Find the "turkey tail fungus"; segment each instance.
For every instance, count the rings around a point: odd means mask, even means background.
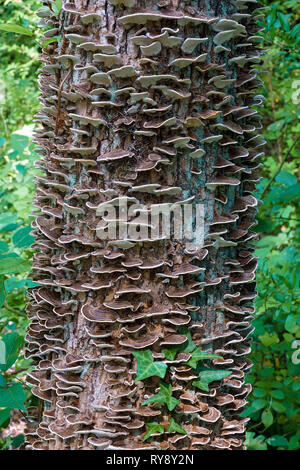
[[[133,450],[148,449],[191,450],[244,449],[246,419],[240,416],[251,388],[243,380],[252,365],[248,358],[254,308],[256,261],[253,242],[257,201],[252,194],[259,179],[260,158],[264,141],[256,131],[262,127],[256,107],[264,99],[254,91],[261,84],[255,66],[262,61],[257,22],[263,15],[255,0],[75,0],[71,3],[63,0],[61,9],[58,2],[44,1],[39,13],[39,25],[45,28],[40,76],[41,104],[35,138],[41,158],[37,165],[41,171],[37,179],[33,233],[35,237],[33,280],[39,284],[29,291],[27,346],[26,357],[35,359],[35,368],[28,374],[27,381],[40,403],[39,410],[30,408],[26,449],[67,450]],[[139,223],[137,207],[143,207],[143,217],[159,206],[181,208],[189,203],[204,209],[203,242],[200,246],[157,230],[156,237],[148,236],[150,230],[157,229],[162,221]],[[136,235],[115,238],[103,235],[113,224]],[[110,207],[117,211],[111,218],[106,210],[99,216],[99,209]],[[120,206],[127,203],[129,218],[125,221]]]

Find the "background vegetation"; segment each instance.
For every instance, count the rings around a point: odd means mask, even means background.
[[[300,192],[299,176],[300,106],[300,63],[297,51],[300,44],[300,13],[298,0],[264,1],[267,8],[264,25],[264,47],[269,48],[261,71],[264,87],[260,92],[265,98],[265,107],[260,111],[263,119],[263,133],[267,142],[263,159],[262,178],[258,186],[257,197],[263,201],[259,207],[257,231],[262,233],[256,247],[259,258],[258,292],[252,355],[254,366],[248,378],[254,388],[243,416],[250,417],[246,444],[248,449],[300,449],[299,415],[300,312],[299,305],[300,252],[299,208]],[[0,0],[0,24],[14,23],[32,30],[33,36],[17,35],[11,32],[0,32],[0,308],[0,449],[18,448],[23,442],[23,428],[26,417],[26,411],[34,399],[22,382],[31,362],[23,358],[23,347],[27,321],[25,309],[26,289],[34,284],[27,277],[30,271],[31,243],[30,228],[35,169],[34,162],[37,158],[32,142],[33,116],[38,108],[37,74],[39,53],[37,19],[33,12],[40,6],[38,0]]]

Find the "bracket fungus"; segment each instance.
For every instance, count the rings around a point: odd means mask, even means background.
[[[244,449],[246,419],[239,417],[250,388],[244,384],[244,375],[252,365],[245,356],[249,353],[256,261],[252,243],[257,201],[252,195],[259,177],[259,161],[264,140],[255,132],[261,128],[259,113],[251,108],[262,103],[264,98],[253,91],[260,84],[253,64],[259,63],[262,50],[258,48],[257,4],[255,0],[209,1],[97,0],[90,2],[62,0],[62,13],[58,18],[43,9],[39,15],[46,30],[44,39],[60,34],[63,39],[51,45],[51,58],[44,50],[39,81],[42,107],[37,117],[40,126],[35,137],[41,157],[38,166],[44,174],[36,178],[34,265],[32,277],[39,285],[29,289],[28,315],[30,322],[26,338],[26,356],[37,363],[26,379],[42,404],[39,415],[32,409],[25,445],[27,449],[74,450],[128,450],[151,449],[189,450]],[[160,208],[178,210],[189,204],[202,204],[204,241],[200,247],[159,228],[159,217],[150,221],[148,216]],[[113,237],[101,236],[114,226],[127,234]],[[124,219],[122,209],[126,204],[130,214],[128,220]],[[171,414],[165,403],[176,406]],[[151,424],[154,420],[158,427],[151,433]]]

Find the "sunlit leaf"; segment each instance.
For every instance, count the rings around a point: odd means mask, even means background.
[[[164,433],[164,427],[157,422],[148,422],[147,425],[147,430],[143,439],[144,441],[148,439],[151,435],[159,433],[161,434]]]
[[[24,27],[16,24],[0,24],[0,31],[9,32],[10,32],[23,35],[32,36],[33,34],[33,32],[27,28]]]
[[[209,391],[209,384],[214,381],[220,380],[232,374],[232,372],[231,371],[223,370],[211,369],[209,370],[200,372],[199,377],[199,379],[192,382],[192,386],[193,385],[198,388],[205,391]]]
[[[22,385],[19,383],[14,383],[7,388],[0,388],[0,407],[5,408],[25,410],[24,403],[26,396],[23,389]]]

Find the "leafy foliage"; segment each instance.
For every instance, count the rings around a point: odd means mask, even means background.
[[[258,186],[257,197],[263,201],[259,208],[257,232],[261,233],[256,252],[259,257],[257,310],[254,325],[252,360],[254,365],[248,379],[253,387],[248,406],[243,415],[251,418],[246,444],[248,450],[295,449],[300,448],[299,413],[300,313],[299,304],[299,218],[300,187],[299,183],[300,89],[300,63],[299,58],[300,28],[298,0],[264,0],[267,7],[263,46],[268,49],[262,75],[264,86],[260,92],[265,98],[265,107],[259,110],[263,117],[264,135],[267,141],[266,155],[263,159],[263,177]],[[30,214],[32,209],[33,179],[36,172],[33,163],[37,156],[31,143],[32,119],[38,107],[37,77],[39,48],[37,43],[40,33],[36,27],[37,19],[33,12],[41,6],[39,0],[4,0],[0,6],[1,24],[5,27],[0,29],[0,264],[21,262],[28,266],[31,257]],[[23,409],[34,400],[22,385],[23,374],[31,365],[23,356],[23,340],[27,323],[25,308],[26,289],[34,284],[21,269],[11,275],[3,267],[0,280],[0,431],[9,425],[11,406]],[[199,374],[198,382],[207,389],[210,383],[207,376],[213,371],[203,367],[204,354],[211,354],[198,349],[184,329],[180,332],[189,338],[183,345],[163,349],[166,360],[172,361],[180,351],[191,354],[190,364]],[[154,360],[146,351],[134,353],[138,363],[138,381],[155,375],[163,379],[168,365]],[[170,418],[167,427],[155,421],[148,423],[144,441],[158,432],[181,432],[174,418]],[[21,436],[0,439],[0,447],[6,449],[18,447],[24,441]],[[29,35],[8,31],[14,24],[34,34]],[[61,0],[52,3],[53,15],[60,15]],[[60,41],[58,35],[43,43],[45,49],[52,41]],[[15,395],[6,407],[7,393]],[[144,364],[151,375],[144,376]]]

